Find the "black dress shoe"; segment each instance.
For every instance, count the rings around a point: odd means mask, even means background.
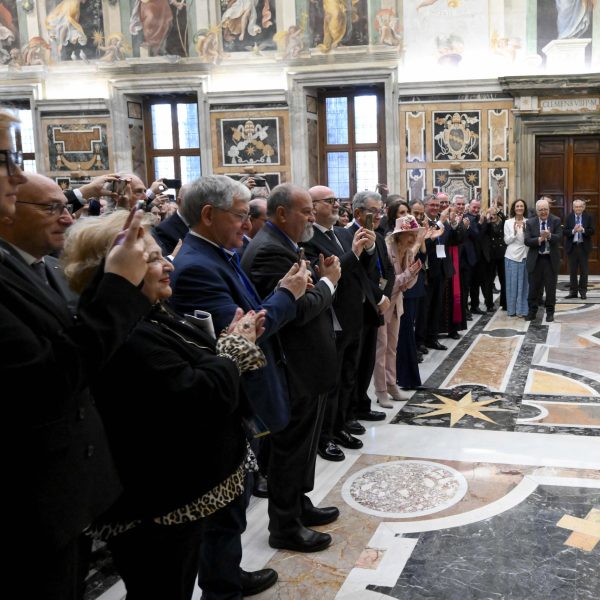
[[[251,572],[247,572],[240,568],[240,574],[242,590],[242,596],[252,596],[266,590],[274,585],[278,578],[277,572],[269,568]]]
[[[485,313],[478,308],[472,308],[470,312],[473,314],[476,314],[481,315]]]
[[[546,315],[546,322],[553,322],[554,320],[554,313],[552,312],[548,312]]]
[[[342,461],[346,458],[342,450],[333,442],[333,441],[329,440],[325,442],[319,442],[317,452],[320,457],[326,460],[337,462]]]
[[[314,506],[303,511],[301,517],[301,522],[305,527],[326,525],[335,521],[339,516],[339,509],[336,507],[330,507],[318,508]]]
[[[365,427],[356,420],[346,421],[345,430],[354,435],[363,435],[366,431]]]
[[[536,316],[537,313],[533,313],[529,312],[525,317],[525,321],[531,321],[535,320]]]
[[[587,294],[586,291],[581,291],[580,294],[581,299],[585,299],[587,298]]]
[[[417,361],[419,364],[423,362],[424,360],[423,354],[419,352],[417,352]]]
[[[268,498],[268,489],[267,480],[264,476],[257,472],[255,472],[253,476],[254,476],[254,483],[253,488],[252,495],[261,498]]]
[[[305,527],[301,527],[292,533],[285,535],[280,535],[271,533],[269,537],[269,545],[274,548],[294,551],[299,552],[314,552],[322,550],[328,547],[331,543],[332,539],[329,534],[318,532]]]
[[[433,341],[435,342],[430,342],[426,344],[427,347],[432,349],[439,350],[447,350],[447,347],[441,344],[437,341]]]
[[[417,349],[418,351],[425,355],[426,354],[430,353],[429,352],[428,348],[423,344],[422,344],[417,347]]]
[[[357,412],[355,417],[359,420],[372,421],[377,421],[384,420],[387,416],[386,412],[369,410],[362,412]]]
[[[451,339],[457,340],[461,338],[460,334],[457,332],[451,332],[447,334],[447,337]]]
[[[577,293],[575,292],[570,292],[569,294],[565,296],[565,299],[572,299],[577,298]]]
[[[341,430],[334,435],[334,442],[337,444],[349,449],[358,449],[363,447],[363,442],[360,440],[354,437],[349,433],[347,431]]]

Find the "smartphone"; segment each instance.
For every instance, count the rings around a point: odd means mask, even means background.
[[[143,200],[137,200],[135,204],[135,210],[146,210],[147,206],[145,201]]]
[[[304,248],[300,248],[298,252],[298,264],[300,264],[301,265],[304,260],[305,256],[305,250]]]
[[[265,179],[261,177],[253,177],[254,181],[256,187],[265,187],[266,185],[266,179]]]
[[[373,214],[371,213],[367,213],[365,217],[364,229],[373,230]]]
[[[163,181],[164,185],[168,188],[174,189],[178,189],[181,188],[181,179],[172,179],[164,178]]]

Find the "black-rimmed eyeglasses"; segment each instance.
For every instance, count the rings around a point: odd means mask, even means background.
[[[38,206],[43,211],[50,215],[58,216],[63,214],[64,211],[69,209],[66,203],[59,202],[45,203],[40,203],[24,201],[17,201],[16,204],[24,204]]]
[[[16,175],[16,168],[23,169],[23,157],[22,152],[18,151],[4,150],[0,150],[0,166],[5,166],[7,170],[7,175],[12,176]]]
[[[323,202],[333,205],[336,203],[341,203],[340,199],[339,198],[331,197],[332,198],[327,198],[315,200],[314,202]]]

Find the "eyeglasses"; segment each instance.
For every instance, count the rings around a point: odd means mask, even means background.
[[[6,167],[8,176],[12,176],[16,175],[16,168],[23,169],[23,157],[22,152],[18,151],[13,151],[4,149],[0,151],[0,164]]]
[[[16,204],[26,204],[41,207],[40,209],[50,215],[59,216],[63,214],[65,210],[68,210],[68,207],[66,203],[59,202],[45,203],[40,203],[24,201],[17,201]]]
[[[318,202],[323,202],[333,205],[336,203],[341,203],[341,201],[339,198],[331,197],[329,198],[319,199],[314,201],[315,203]]]
[[[225,209],[217,207],[212,207],[225,212],[227,212],[238,217],[240,219],[241,223],[246,223],[250,218],[250,214],[248,213],[240,213],[233,211],[229,209]]]
[[[371,214],[375,216],[383,216],[385,213],[385,211],[380,209],[370,208],[372,209],[363,208],[362,210],[366,213]]]

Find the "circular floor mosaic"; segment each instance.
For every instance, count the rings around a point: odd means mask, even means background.
[[[347,480],[342,489],[342,496],[347,503],[355,509],[372,515],[391,518],[407,518],[431,514],[441,511],[459,502],[467,491],[467,481],[461,473],[443,464],[426,461],[408,460],[383,463],[360,470]]]

